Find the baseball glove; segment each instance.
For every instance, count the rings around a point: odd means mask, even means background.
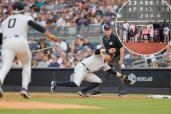
[[[122,75],[121,77],[124,83],[127,84],[131,84],[131,79],[130,81],[126,75]]]

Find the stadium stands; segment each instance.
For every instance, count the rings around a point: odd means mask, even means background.
[[[75,66],[78,62],[92,55],[94,50],[100,46],[101,42],[101,38],[103,34],[102,31],[102,25],[107,22],[111,22],[110,23],[115,31],[115,25],[116,15],[120,7],[128,0],[21,0],[26,4],[25,8],[26,8],[26,15],[32,15],[38,23],[44,26],[58,37],[58,39],[52,39],[49,41],[45,40],[44,36],[43,36],[36,31],[31,30],[28,34],[29,38],[29,42],[30,48],[33,54],[32,67],[40,67],[45,64],[48,66],[54,61],[60,64],[56,67],[63,68],[71,68]],[[171,55],[170,51],[171,49],[169,46],[166,50],[154,56],[147,61],[143,56],[134,54],[126,50],[125,52],[125,56],[124,67],[151,67],[155,68],[162,67],[170,67],[170,63],[169,65]],[[1,1],[0,8],[0,23],[7,17],[12,14],[12,5],[15,0],[5,0]],[[158,65],[146,65],[155,58],[158,62],[156,64]],[[20,62],[15,59],[13,67],[20,67]]]

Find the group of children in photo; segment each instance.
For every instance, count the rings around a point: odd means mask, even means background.
[[[168,24],[160,23],[161,24],[157,23],[153,23],[155,24],[150,23],[146,25],[136,25],[132,22],[133,23],[124,22],[121,28],[119,29],[118,34],[119,35],[121,40],[123,43],[130,42],[153,42],[168,43],[170,38],[170,34],[171,30],[169,28]]]

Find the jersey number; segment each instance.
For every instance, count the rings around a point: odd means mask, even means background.
[[[16,22],[16,18],[12,18],[14,19],[10,19],[8,23],[8,28],[13,28],[14,27]]]

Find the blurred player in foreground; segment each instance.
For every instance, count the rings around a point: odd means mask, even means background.
[[[128,77],[120,73],[115,71],[115,69],[112,69],[108,64],[112,59],[113,53],[111,53],[107,50],[103,49],[97,49],[95,52],[95,54],[91,56],[79,63],[78,64],[74,69],[74,73],[72,75],[72,80],[70,81],[64,81],[60,82],[52,81],[51,84],[51,91],[53,94],[57,86],[62,86],[75,87],[79,87],[82,82],[83,81],[92,82],[89,85],[80,91],[79,90],[78,95],[82,96],[83,98],[88,97],[87,92],[89,90],[93,89],[98,86],[102,83],[102,80],[92,72],[95,72],[101,70],[107,71],[108,72],[114,75],[115,75],[123,80],[123,82],[128,83],[132,82],[126,78]]]
[[[21,96],[25,98],[31,98],[28,91],[28,86],[31,81],[31,53],[29,49],[27,38],[27,34],[29,26],[42,33],[49,38],[56,38],[55,36],[51,34],[43,27],[36,23],[32,17],[24,15],[24,4],[21,2],[15,2],[13,8],[14,12],[13,10],[14,15],[12,15],[5,19],[2,23],[0,27],[0,37],[2,40],[2,66],[0,70],[0,97],[3,97],[3,92],[1,87],[7,74],[11,68],[14,58],[16,57],[21,61],[23,70],[22,71],[22,81]]]

